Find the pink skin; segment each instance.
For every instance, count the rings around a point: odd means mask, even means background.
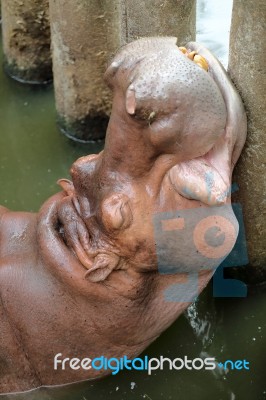
[[[92,358],[102,355],[107,357],[136,356],[143,350],[182,313],[189,303],[166,302],[163,295],[169,285],[185,283],[188,277],[186,273],[161,275],[158,270],[153,220],[154,215],[159,212],[194,209],[207,206],[212,216],[212,206],[228,205],[220,210],[225,222],[222,232],[227,239],[229,253],[234,245],[238,230],[238,224],[231,208],[229,192],[232,170],[245,141],[246,119],[241,101],[220,63],[206,49],[195,43],[188,44],[189,49],[195,49],[207,59],[209,66],[208,73],[191,61],[178,49],[175,38],[151,38],[136,41],[121,49],[106,71],[105,80],[114,92],[113,110],[107,132],[105,148],[100,154],[83,157],[76,161],[71,168],[73,182],[63,179],[58,182],[64,190],[50,198],[43,206],[38,214],[14,213],[0,207],[0,286],[1,290],[0,317],[3,328],[0,339],[5,344],[6,352],[0,356],[7,360],[5,374],[0,381],[1,392],[24,390],[46,384],[60,384],[103,376],[107,371],[53,370],[51,366],[54,355],[61,352],[66,357]],[[188,272],[199,272],[198,289],[191,289],[191,298],[203,290],[224,255],[217,259],[211,254],[203,272],[198,257],[190,253],[190,248],[175,242],[174,251],[185,261]],[[213,180],[209,188],[206,184],[206,174],[212,174]]]

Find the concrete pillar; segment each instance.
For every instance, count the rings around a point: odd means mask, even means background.
[[[52,80],[52,65],[50,51],[50,32],[48,12],[48,0],[1,0],[2,6],[2,26],[3,38],[4,60],[4,68],[8,75],[17,80],[25,83],[36,84],[44,84]]]
[[[266,31],[266,0],[234,0],[230,41],[229,72],[244,101],[248,117],[248,135],[246,145],[235,170],[234,181],[238,183],[239,191],[234,197],[234,201],[241,202],[243,209],[249,257],[249,267],[241,269],[248,282],[257,282],[266,281],[266,162],[266,114],[265,110],[266,98],[266,76],[265,61],[266,47],[265,43]]]
[[[50,14],[52,38],[55,93],[59,127],[68,137],[84,142],[104,138],[112,103],[111,94],[103,81],[103,75],[109,60],[120,47],[128,42],[143,36],[173,35],[178,37],[180,45],[195,38],[195,0],[183,0],[171,1],[157,0],[141,2],[130,0],[92,0],[88,1],[78,0],[74,2],[62,0],[50,0]]]
[[[180,46],[191,40],[195,40],[196,30],[196,0],[150,0],[146,1],[126,0],[120,1],[121,7],[122,43],[129,42],[144,36],[176,36],[178,39],[178,43]]]

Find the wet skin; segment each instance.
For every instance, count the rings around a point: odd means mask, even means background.
[[[20,391],[43,385],[60,384],[103,376],[111,371],[53,370],[54,355],[60,353],[69,358],[137,356],[188,307],[188,302],[165,302],[164,292],[170,285],[185,283],[190,272],[198,272],[198,287],[191,290],[191,300],[206,286],[215,269],[234,246],[238,231],[238,224],[231,208],[229,191],[232,171],[243,147],[246,135],[246,118],[242,103],[223,68],[208,50],[195,43],[187,44],[188,55],[178,49],[175,38],[150,38],[134,42],[121,49],[107,69],[105,79],[114,94],[113,107],[103,152],[78,159],[71,168],[72,182],[64,179],[58,181],[63,190],[48,200],[38,214],[12,212],[0,206],[0,322],[0,392]],[[153,219],[158,213],[180,210],[191,210],[192,214],[200,208],[208,209],[210,217],[216,206],[220,206],[219,218],[213,219],[213,223],[220,231],[203,267],[202,262],[191,250],[191,244],[174,243],[172,249],[186,267],[173,274],[163,274],[158,271],[158,266]],[[194,50],[207,61],[208,72],[187,57]],[[225,238],[227,251],[219,257],[215,256],[221,234]],[[210,174],[212,183],[206,185],[206,177]],[[172,251],[166,257],[170,265]]]

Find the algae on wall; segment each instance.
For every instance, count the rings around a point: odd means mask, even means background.
[[[50,50],[50,31],[48,9],[48,0],[2,0],[2,20],[3,46],[5,59],[4,66],[7,73],[13,78],[23,82],[38,84],[46,83],[52,79],[52,64]]]

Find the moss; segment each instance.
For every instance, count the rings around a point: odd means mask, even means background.
[[[4,23],[3,28],[4,50],[6,58],[4,68],[8,75],[17,80],[24,83],[37,84],[46,84],[52,80],[52,64],[50,46],[50,26],[48,12],[48,1],[36,1],[32,0],[32,2],[25,4],[21,1],[10,2],[6,1],[3,4]]]

